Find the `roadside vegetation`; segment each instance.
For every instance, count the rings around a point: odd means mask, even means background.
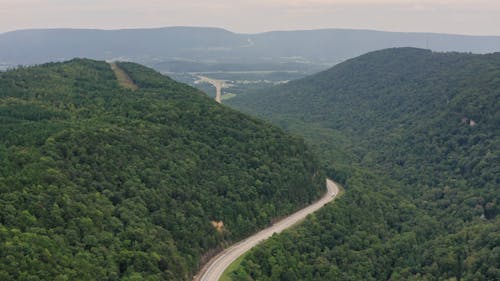
[[[480,55],[453,53],[435,53],[421,49],[401,48],[375,52],[350,60],[322,73],[261,92],[241,95],[228,101],[233,106],[267,119],[290,131],[304,136],[321,158],[330,176],[344,184],[346,193],[344,197],[318,213],[299,227],[275,237],[249,253],[232,276],[234,280],[500,280],[500,228],[499,207],[500,165],[500,54]]]
[[[324,191],[324,178],[313,155],[302,139],[285,134],[278,128],[217,104],[200,91],[136,64],[118,63],[119,67],[138,88],[134,90],[121,87],[108,63],[78,59],[63,63],[53,63],[0,73],[0,280],[189,280],[203,262],[229,242],[238,240],[268,225],[274,218],[286,215],[318,198]],[[215,228],[211,221],[223,222],[223,228]]]

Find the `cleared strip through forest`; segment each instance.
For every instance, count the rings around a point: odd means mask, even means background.
[[[123,87],[124,88],[132,90],[136,90],[139,88],[127,74],[124,70],[119,67],[115,62],[110,62],[109,64],[115,75],[118,81],[119,85]]]

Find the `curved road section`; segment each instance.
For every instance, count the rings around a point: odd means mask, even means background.
[[[269,238],[275,233],[279,233],[288,228],[289,228],[305,218],[305,217],[321,208],[326,204],[334,200],[339,192],[339,189],[336,183],[329,179],[326,180],[327,191],[325,195],[319,200],[314,203],[283,219],[269,227],[228,248],[213,258],[204,266],[198,275],[194,277],[193,281],[218,281],[221,276],[228,266],[233,263],[236,259],[261,242]]]

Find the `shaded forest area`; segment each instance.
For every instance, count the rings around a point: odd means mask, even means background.
[[[241,95],[229,101],[234,107],[267,119],[294,133],[303,135],[321,157],[322,163],[332,177],[345,185],[346,193],[339,201],[319,212],[300,226],[274,238],[251,252],[232,275],[233,280],[500,280],[500,221],[499,215],[500,158],[500,54],[478,55],[455,53],[439,53],[413,48],[400,48],[378,51],[347,61],[321,73],[258,93]]]
[[[54,63],[4,72],[0,72],[0,250],[0,280],[189,280],[197,270],[204,256],[267,225],[274,219],[289,213],[319,197],[324,191],[324,178],[312,153],[306,147],[302,139],[284,134],[280,129],[217,104],[196,89],[176,82],[149,69],[130,63],[117,63],[140,88],[136,90],[121,89],[109,65],[105,62],[78,59],[63,63]],[[224,228],[216,230],[211,221],[223,221]]]

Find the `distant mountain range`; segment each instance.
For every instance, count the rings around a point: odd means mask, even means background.
[[[143,63],[158,68],[170,61],[180,62],[227,63],[239,64],[250,63],[298,63],[329,66],[370,51],[393,47],[416,47],[430,49],[436,51],[451,51],[481,53],[500,51],[500,36],[473,36],[425,33],[405,33],[362,30],[334,29],[290,31],[277,31],[255,34],[240,34],[217,28],[191,27],[167,27],[151,29],[98,30],[90,29],[53,29],[21,30],[0,34],[0,67],[36,64],[52,61],[60,61],[78,57],[82,57],[105,60],[127,60]]]

